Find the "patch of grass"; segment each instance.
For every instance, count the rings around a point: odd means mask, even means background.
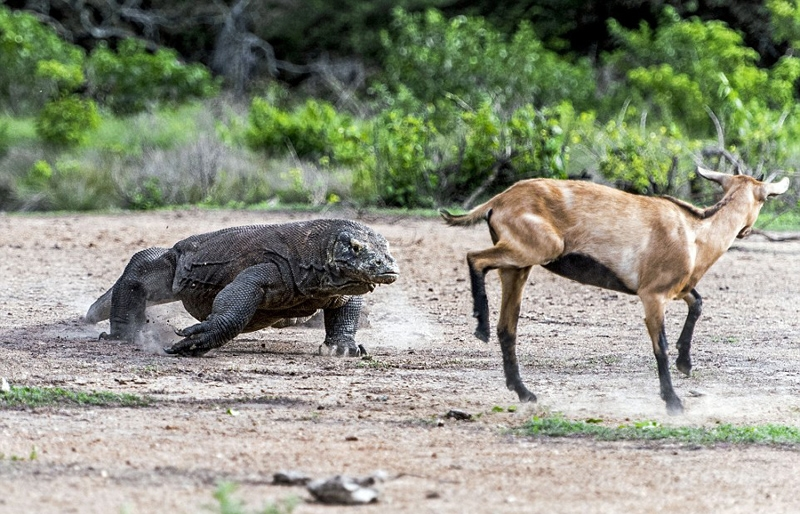
[[[0,408],[40,407],[56,405],[77,406],[112,407],[143,407],[152,404],[152,399],[131,394],[122,394],[105,391],[96,391],[88,392],[74,391],[58,388],[20,387],[12,386],[8,392],[0,392]]]
[[[25,457],[12,454],[7,456],[0,452],[0,461],[7,459],[13,462],[28,461],[35,461],[38,457],[38,448],[35,446],[33,446],[28,456],[29,457]]]
[[[665,440],[698,445],[711,445],[724,443],[737,444],[800,445],[800,428],[773,424],[750,426],[736,426],[729,424],[723,424],[713,427],[668,427],[654,421],[643,421],[615,426],[602,425],[602,420],[592,419],[585,421],[573,421],[560,416],[534,417],[517,431],[522,435],[556,437],[586,437],[606,441],[637,440]]]
[[[140,156],[145,148],[152,148],[169,149],[197,138],[198,132],[197,120],[204,110],[203,105],[199,103],[190,103],[175,109],[163,109],[153,112],[145,112],[129,117],[105,116],[101,121],[100,125],[85,146],[119,153],[125,156]]]
[[[244,503],[233,496],[238,487],[237,485],[231,482],[220,482],[213,496],[219,504],[215,507],[211,507],[210,510],[223,514],[245,514],[252,512],[259,514],[290,514],[295,508],[299,501],[296,497],[290,497],[279,502],[266,505],[261,509],[256,511],[247,509]]]

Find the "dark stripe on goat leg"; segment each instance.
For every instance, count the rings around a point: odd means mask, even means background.
[[[628,288],[611,269],[589,256],[577,253],[569,253],[549,263],[543,265],[544,268],[559,275],[581,283],[633,295],[635,292]]]
[[[666,403],[668,414],[672,415],[681,414],[683,411],[683,406],[681,400],[676,394],[673,388],[669,369],[668,356],[668,346],[664,327],[662,326],[659,337],[658,345],[658,349],[655,353],[658,369],[661,397]]]
[[[479,339],[488,343],[490,333],[489,322],[489,313],[488,300],[485,288],[485,275],[487,270],[478,270],[468,255],[467,259],[468,263],[471,282],[471,287],[473,299],[473,315],[477,320],[477,326],[474,334]]]
[[[688,377],[691,376],[692,365],[690,351],[691,347],[691,343],[696,322],[702,313],[702,299],[697,290],[693,289],[684,299],[688,305],[688,313],[681,333],[677,342],[677,346],[679,354],[676,360],[676,366],[679,371]]]

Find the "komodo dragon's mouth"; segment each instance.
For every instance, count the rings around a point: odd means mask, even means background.
[[[376,275],[372,277],[375,283],[388,284],[392,283],[398,279],[399,275],[397,272],[387,272]]]

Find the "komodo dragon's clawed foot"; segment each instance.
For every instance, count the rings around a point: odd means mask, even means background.
[[[210,351],[211,348],[203,347],[203,345],[198,341],[190,339],[184,339],[169,347],[163,348],[164,352],[169,355],[195,357],[199,357]]]
[[[356,357],[369,355],[366,349],[363,345],[356,345],[353,343],[330,343],[327,341],[320,345],[318,351],[319,355],[325,355],[330,356],[334,355],[339,356]]]
[[[211,322],[205,321],[183,329],[176,329],[174,333],[185,338],[164,349],[166,354],[173,355],[199,357],[211,350],[222,345],[216,342],[219,338],[213,328]]]
[[[101,332],[98,337],[98,340],[118,341],[123,342],[132,342],[135,340],[135,336],[132,334],[126,334],[111,332],[112,333],[105,332]]]

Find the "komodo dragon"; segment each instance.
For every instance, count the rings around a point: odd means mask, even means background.
[[[274,225],[258,225],[228,228],[187,238],[168,248],[149,248],[134,254],[118,281],[89,308],[84,320],[94,323],[110,318],[110,332],[99,335],[104,339],[133,341],[146,323],[145,309],[152,305],[181,301],[188,312],[201,322],[175,332],[184,339],[163,350],[169,354],[199,356],[230,341],[240,333],[253,331],[268,327],[284,327],[303,321],[321,309],[324,313],[325,339],[319,350],[340,355],[359,355],[365,351],[354,340],[362,303],[362,295],[372,291],[377,284],[390,284],[398,278],[399,269],[384,237],[361,223],[344,220],[314,220]]]

